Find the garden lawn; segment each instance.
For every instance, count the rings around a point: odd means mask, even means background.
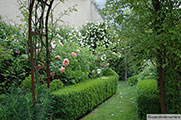
[[[118,86],[117,93],[109,99],[100,105],[90,113],[82,118],[81,120],[138,120],[136,110],[136,88],[135,86],[131,87],[127,85],[129,84],[127,82],[119,81]]]

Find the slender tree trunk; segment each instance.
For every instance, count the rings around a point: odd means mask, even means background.
[[[127,81],[127,75],[128,71],[127,60],[127,54],[125,50],[124,55],[124,61],[125,71],[124,80]]]
[[[158,63],[160,63],[159,68],[159,82],[160,94],[161,108],[161,113],[164,114],[165,114],[165,96],[164,93],[165,95],[164,88],[164,78],[163,80],[164,76],[164,69],[162,67],[163,63],[162,65],[162,58],[160,58],[160,62]]]
[[[164,49],[162,44],[160,44],[160,48],[156,51],[158,52],[157,57],[157,61],[159,77],[158,82],[158,87],[160,90],[160,96],[161,108],[161,112],[163,115],[166,111],[165,110],[165,105],[164,86],[165,88],[164,83],[164,70],[162,66],[164,64],[163,60],[164,61],[163,59],[164,55],[162,49]],[[160,29],[162,24],[163,19],[163,15],[161,15],[161,2],[158,0],[152,0],[152,4],[154,8],[154,13],[152,13],[156,15],[156,16],[154,20],[154,30],[157,34],[158,35],[162,34],[161,33]],[[158,42],[160,41],[158,38]]]

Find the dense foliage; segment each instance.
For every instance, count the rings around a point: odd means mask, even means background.
[[[148,63],[150,64],[146,63],[148,64],[142,69],[144,70],[139,71],[139,74],[137,74],[128,78],[128,84],[131,86],[136,85],[138,82],[138,80],[151,79],[155,79],[155,81],[158,77],[156,70],[157,72],[156,67],[157,66],[152,65],[154,64]]]
[[[137,109],[138,115],[141,120],[146,120],[147,113],[148,114],[159,114],[160,112],[160,108],[159,97],[158,93],[159,93],[157,85],[157,81],[152,79],[149,79],[145,80],[139,80],[137,87]]]
[[[95,107],[111,96],[116,93],[117,87],[118,76],[114,71],[110,70],[108,70],[107,72],[106,70],[105,76],[107,73],[107,77],[102,77],[98,79],[92,79],[81,83],[66,87],[52,93],[53,97],[56,102],[54,111],[56,119],[57,118],[67,120],[76,119],[82,116],[93,109]]]
[[[27,52],[27,48],[26,50],[27,44],[25,40],[24,41],[25,37],[24,36],[17,27],[13,26],[7,24],[2,21],[0,21],[0,61],[1,65],[0,66],[0,80],[1,78],[0,85],[0,93],[4,93],[12,84],[12,83],[16,83],[18,86],[21,82],[21,80],[25,79],[25,77],[29,75],[30,69],[28,55],[26,54]]]
[[[158,83],[160,94],[162,113],[179,113],[181,107],[180,100],[180,77],[179,77],[181,65],[180,61],[181,57],[181,51],[179,50],[181,45],[181,36],[180,31],[181,33],[180,14],[180,7],[181,1],[177,0],[171,1],[149,0],[146,1],[142,0],[108,0],[106,4],[106,8],[104,10],[104,14],[115,23],[115,25],[120,32],[120,34],[128,44],[124,44],[129,46],[132,56],[132,63],[140,68],[146,62],[150,60],[156,65],[158,77]],[[170,83],[174,84],[170,86]],[[172,71],[172,74],[169,72]]]
[[[27,120],[25,119],[34,120],[32,119],[41,120],[48,120],[48,119],[53,117],[52,104],[54,102],[51,96],[50,95],[50,90],[46,88],[40,88],[37,90],[39,94],[37,98],[37,102],[35,108],[32,101],[32,96],[30,92],[26,93],[25,92],[25,91],[18,88],[15,88],[15,86],[13,87],[11,87],[11,89],[10,93],[3,95],[5,94],[0,95],[0,118],[3,120]]]
[[[124,63],[123,56],[119,49],[119,41],[116,40],[117,33],[116,32],[108,21],[103,21],[105,22],[91,23],[87,23],[79,30],[72,27],[67,27],[69,26],[63,27],[61,27],[57,29],[57,38],[63,43],[67,41],[72,41],[77,43],[81,46],[79,47],[84,47],[86,48],[96,57],[95,62],[96,66],[99,68],[105,68],[109,67],[116,71],[120,77],[121,80],[125,79],[124,78]]]

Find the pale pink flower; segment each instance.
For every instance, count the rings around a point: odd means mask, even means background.
[[[54,49],[56,46],[55,41],[53,41],[49,44],[51,44],[51,48]]]
[[[65,68],[62,66],[60,69],[60,70],[63,74],[65,72]]]
[[[16,50],[16,53],[19,54],[21,52],[18,50]]]
[[[42,50],[40,48],[38,49],[36,49],[36,53],[38,53]]]
[[[50,75],[52,77],[54,77],[55,73],[54,75],[54,72],[51,72]]]
[[[60,59],[60,56],[56,55],[58,56],[55,56],[55,59]]]
[[[40,64],[38,64],[37,68],[39,71],[42,67]]]
[[[69,61],[66,57],[66,59],[64,59],[63,64],[64,66],[68,66],[69,65]]]
[[[75,50],[78,52],[80,52],[80,49]]]
[[[70,54],[75,57],[77,56],[77,54],[73,52]]]

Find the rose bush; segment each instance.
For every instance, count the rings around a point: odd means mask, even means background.
[[[51,52],[51,60],[50,71],[54,73],[54,75],[53,79],[60,79],[65,85],[78,83],[88,79],[97,77],[101,75],[101,68],[99,68],[99,72],[97,73],[91,71],[97,71],[98,67],[95,62],[96,62],[96,57],[92,54],[91,53],[88,48],[82,47],[77,43],[75,42],[66,42],[63,44],[59,42],[59,40],[56,41],[56,46]]]

